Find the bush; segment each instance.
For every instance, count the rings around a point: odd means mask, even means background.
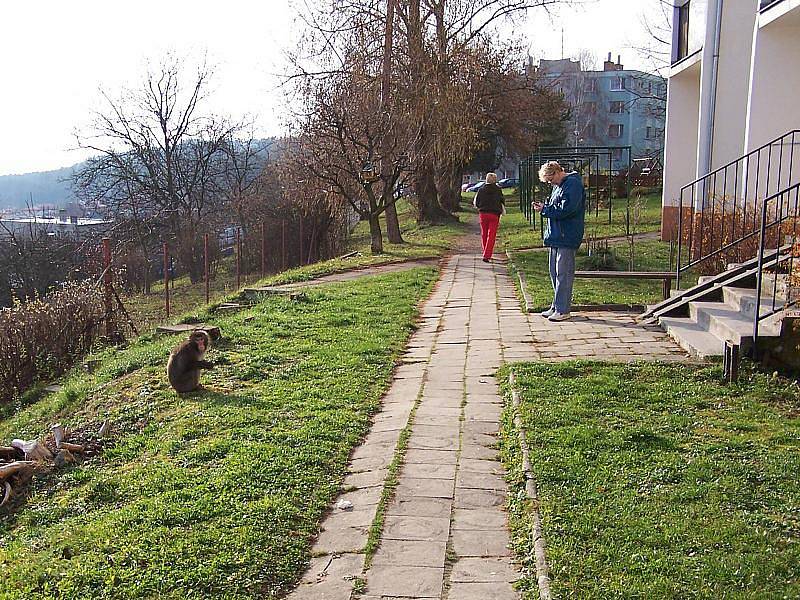
[[[87,352],[101,334],[105,313],[102,290],[88,282],[66,284],[46,296],[29,301],[15,303],[13,307],[0,310],[0,404],[9,403],[34,382],[58,376],[71,366],[77,357]]]

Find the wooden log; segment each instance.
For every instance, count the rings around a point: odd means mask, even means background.
[[[4,481],[4,495],[2,501],[0,501],[0,507],[6,504],[10,498],[12,493],[12,487],[8,481]]]
[[[62,442],[61,447],[62,448],[70,452],[75,453],[75,452],[82,453],[84,452],[84,445],[75,444],[67,442]]]
[[[15,461],[15,462],[3,465],[0,465],[0,479],[5,479],[16,473],[34,468],[36,462],[30,461]]]
[[[16,448],[12,447],[0,446],[0,459],[12,461],[18,459],[18,452]]]

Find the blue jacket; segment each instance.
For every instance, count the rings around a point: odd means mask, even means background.
[[[547,220],[543,238],[544,245],[549,247],[578,248],[582,241],[584,233],[585,201],[585,195],[581,176],[575,172],[571,172],[563,179],[560,185],[553,185],[552,194],[547,204],[543,208],[541,213]]]

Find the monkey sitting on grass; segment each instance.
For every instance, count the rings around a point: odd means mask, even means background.
[[[189,339],[183,342],[173,349],[169,357],[167,368],[168,379],[173,388],[180,393],[190,392],[200,388],[200,369],[211,369],[214,365],[207,361],[203,360],[203,356],[210,346],[210,339],[208,334],[201,330],[195,330],[190,334]]]

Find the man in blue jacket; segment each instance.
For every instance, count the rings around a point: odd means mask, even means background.
[[[544,164],[539,171],[539,180],[553,186],[551,196],[547,204],[535,202],[533,208],[547,218],[547,225],[543,237],[544,245],[549,247],[549,270],[554,292],[554,299],[551,307],[540,314],[552,321],[561,321],[569,318],[570,314],[575,268],[575,256],[584,236],[585,196],[581,175],[576,172],[566,173],[558,162],[551,161]]]

